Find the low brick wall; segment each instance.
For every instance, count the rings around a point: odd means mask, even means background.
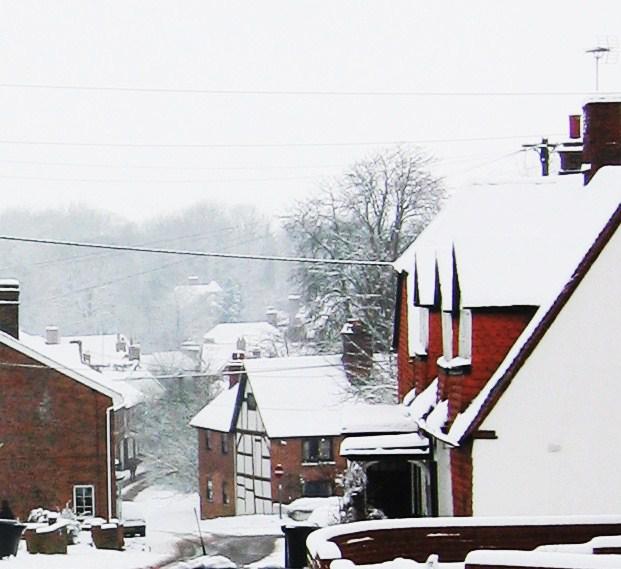
[[[621,516],[583,517],[506,518],[436,518],[401,520],[384,520],[372,522],[360,522],[316,530],[307,541],[310,565],[314,569],[328,569],[331,561],[335,559],[347,559],[358,565],[380,563],[400,557],[423,562],[432,554],[436,554],[442,562],[463,562],[469,552],[482,549],[531,550],[541,545],[563,543],[568,544],[585,543],[597,536],[621,535]]]
[[[596,555],[585,553],[571,553],[510,551],[476,551],[467,556],[464,569],[602,569],[618,569],[621,565],[621,555]]]

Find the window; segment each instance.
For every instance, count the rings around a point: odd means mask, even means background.
[[[228,433],[221,433],[221,450],[222,454],[228,454],[229,450],[229,448]]]
[[[229,504],[230,501],[229,498],[227,483],[225,480],[222,484],[222,498],[223,504]]]
[[[214,498],[214,488],[213,481],[210,479],[207,480],[206,491],[206,500],[210,502],[213,502]]]
[[[209,430],[205,430],[205,448],[206,450],[210,450],[212,448],[211,441],[211,431]]]
[[[247,396],[247,403],[248,409],[254,411],[257,409],[257,405],[256,400],[253,394],[254,393],[248,393]]]
[[[332,488],[330,480],[319,480],[317,481],[305,481],[303,485],[303,493],[304,497],[328,497],[332,495]]]
[[[325,461],[333,461],[332,446],[332,438],[313,438],[303,440],[302,445],[302,458],[303,462],[308,462],[315,463]]]
[[[77,516],[95,516],[94,499],[94,486],[90,485],[78,485],[73,487],[73,495],[74,511]]]

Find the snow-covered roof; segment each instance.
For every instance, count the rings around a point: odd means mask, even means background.
[[[56,362],[63,372],[73,371],[103,387],[110,389],[122,396],[122,402],[118,396],[114,406],[129,408],[145,400],[145,397],[158,396],[163,393],[163,388],[147,370],[139,367],[137,361],[130,367],[126,367],[129,362],[125,360],[122,369],[115,369],[114,363],[108,368],[99,366],[97,370],[83,362],[80,356],[79,347],[73,341],[77,337],[67,337],[59,338],[57,343],[47,343],[43,337],[20,332],[20,340],[23,344]],[[109,338],[114,338],[116,343],[116,335],[110,335]],[[81,336],[77,338],[90,338],[88,336]],[[100,357],[99,362],[103,361]],[[100,338],[93,336],[91,338]]]
[[[206,297],[219,295],[222,291],[222,289],[216,281],[212,280],[207,284],[189,284],[176,286],[174,289],[174,295],[177,301],[182,305],[190,304],[202,298]]]
[[[542,183],[527,182],[494,186],[473,187],[459,191],[414,242],[393,264],[397,271],[407,271],[409,302],[411,306],[416,281],[420,304],[429,306],[434,304],[437,270],[444,309],[452,309],[454,282],[453,265],[457,271],[462,307],[478,307],[524,305],[539,306],[548,300],[568,278],[618,204],[621,198],[621,168],[607,167],[600,170],[586,189],[575,177],[552,177]]]
[[[126,365],[130,364],[128,357],[128,350],[130,343],[129,339],[122,334],[97,334],[95,335],[71,336],[65,336],[62,338],[63,342],[72,343],[81,342],[83,352],[90,354],[90,360],[92,365],[96,366],[100,365],[105,366],[117,364],[118,365]]]
[[[280,330],[267,322],[263,321],[250,322],[221,323],[215,326],[204,335],[204,340],[202,356],[204,365],[215,372],[220,371],[230,360],[233,352],[237,350],[237,341],[242,338],[245,340],[247,358],[251,357],[253,350],[260,350],[260,357],[280,357],[285,355],[285,344],[283,336]]]
[[[346,434],[361,433],[406,433],[418,430],[416,424],[412,419],[408,410],[405,406],[389,404],[359,404],[345,404],[342,411],[341,424],[341,431]]]
[[[220,344],[236,342],[239,338],[244,337],[247,341],[251,341],[257,343],[264,340],[272,338],[274,336],[280,336],[280,332],[277,328],[265,321],[256,321],[252,322],[243,322],[221,323],[216,325],[203,336],[206,341]]]
[[[485,385],[465,410],[454,419],[447,434],[441,431],[447,417],[446,401],[438,404],[425,420],[419,421],[419,425],[427,432],[454,445],[458,444],[480,416],[495,391],[508,377],[511,371],[529,356],[529,346],[532,350],[536,344],[537,336],[541,337],[564,303],[579,284],[580,279],[589,268],[598,250],[603,247],[612,232],[617,231],[621,216],[621,200],[617,199],[616,204],[608,211],[608,218],[604,220],[595,233],[587,251],[583,252],[583,256],[577,260],[570,275],[558,285],[552,297],[538,309],[529,323],[512,346],[504,359]],[[602,190],[612,183],[621,189],[621,168],[612,168],[608,167],[599,171],[589,186],[589,191],[597,192]],[[592,257],[587,256],[588,252]]]
[[[235,412],[235,406],[240,385],[238,382],[236,385],[223,391],[195,415],[191,421],[190,425],[197,428],[209,429],[222,432],[228,432],[232,429],[232,424]]]
[[[340,456],[366,456],[389,455],[416,455],[427,454],[429,451],[429,440],[417,433],[404,433],[402,434],[361,436],[346,437],[341,444],[340,451]]]
[[[343,406],[347,403],[352,403],[355,397],[352,393],[339,355],[318,355],[282,358],[253,359],[245,360],[245,364],[249,385],[255,397],[260,414],[269,437],[294,437],[339,435],[341,428],[341,414]]]
[[[20,341],[3,332],[0,332],[0,343],[5,345],[50,368],[55,370],[72,379],[112,399],[114,407],[120,407],[123,403],[122,393],[101,381],[100,374],[78,361],[76,364],[73,359],[70,363],[63,359],[62,353],[56,354],[62,356],[58,358],[41,348],[45,345],[43,338],[35,337],[20,332]]]

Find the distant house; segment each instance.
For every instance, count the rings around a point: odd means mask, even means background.
[[[457,515],[594,513],[618,511],[621,495],[615,491],[612,470],[599,466],[610,460],[609,429],[617,418],[612,403],[620,394],[610,370],[609,355],[618,348],[619,304],[610,291],[618,291],[618,235],[621,174],[617,168],[601,169],[586,188],[566,179],[518,186],[480,188],[458,194],[394,265],[399,272],[399,295],[395,334],[402,405],[429,440],[421,458],[408,457],[414,485],[401,484],[401,490],[410,487],[413,515]]]
[[[236,351],[244,351],[246,359],[255,358],[264,358],[283,357],[287,355],[286,343],[282,331],[273,324],[265,321],[253,321],[249,322],[238,322],[220,323],[209,330],[203,337],[202,358],[204,367],[215,372],[221,371],[229,361],[232,353]]]
[[[340,354],[282,358],[234,359],[224,373],[229,379],[229,387],[195,416],[191,423],[198,430],[199,452],[199,474],[202,518],[208,518],[223,515],[273,513],[278,502],[287,503],[301,496],[312,497],[338,495],[341,491],[338,482],[347,462],[337,453],[342,439],[341,428],[342,414],[345,407],[358,401]]]
[[[122,405],[122,395],[111,387],[94,379],[93,375],[66,365],[34,349],[19,339],[19,283],[13,280],[2,280],[0,285],[0,415],[3,419],[0,434],[0,491],[2,498],[8,500],[15,514],[24,520],[30,510],[37,507],[62,508],[68,503],[79,516],[113,517],[116,513],[116,487],[114,473],[115,449],[114,429],[116,408]]]
[[[140,347],[132,343],[122,334],[112,334],[73,336],[63,337],[56,326],[48,326],[45,336],[30,335],[21,331],[20,338],[25,345],[49,357],[70,369],[78,371],[96,382],[109,387],[122,395],[122,402],[115,407],[114,433],[116,445],[116,465],[118,469],[127,470],[132,460],[137,459],[140,452],[140,435],[135,424],[138,406],[149,399],[160,397],[164,391],[161,385],[140,362]]]
[[[173,291],[173,296],[176,312],[176,334],[179,342],[189,340],[196,343],[200,341],[203,332],[219,320],[222,309],[223,290],[219,284],[213,280],[206,284],[201,283],[198,276],[190,276],[185,284],[176,286]]]

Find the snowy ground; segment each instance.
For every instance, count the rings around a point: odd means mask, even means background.
[[[165,490],[148,488],[138,495],[134,502],[144,515],[147,523],[147,534],[145,538],[126,538],[124,551],[107,551],[93,548],[89,532],[81,532],[79,544],[69,546],[67,555],[31,555],[27,551],[23,539],[17,555],[0,561],[0,568],[15,569],[84,569],[134,569],[153,568],[171,564],[173,559],[179,554],[180,546],[191,544],[201,553],[195,510],[198,506],[198,495],[183,495]],[[284,567],[284,541],[280,528],[283,522],[275,516],[244,516],[201,521],[201,531],[207,545],[217,543],[216,536],[276,536],[274,551],[264,559],[252,564],[253,567]],[[232,563],[222,558],[218,559],[212,558],[211,566],[232,567]],[[183,564],[177,563],[177,568],[192,567],[190,563]],[[192,550],[191,546],[181,550]]]

